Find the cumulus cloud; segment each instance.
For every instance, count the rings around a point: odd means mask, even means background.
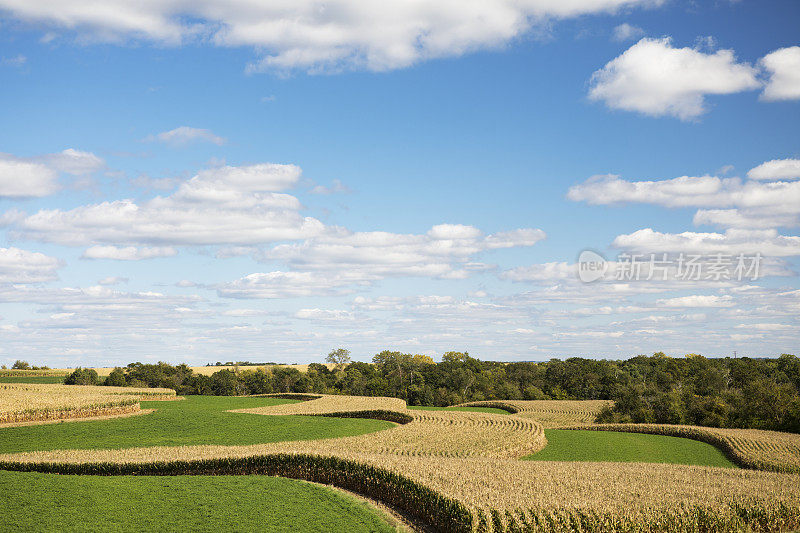
[[[220,146],[226,143],[226,139],[213,133],[213,132],[207,129],[203,129],[186,126],[181,126],[174,129],[146,137],[145,140],[151,142],[160,142],[174,146],[184,146],[191,143],[200,141],[207,142]]]
[[[620,42],[636,39],[644,35],[645,31],[641,28],[627,23],[624,23],[614,27],[612,36],[613,40]]]
[[[57,7],[43,0],[0,0],[0,9],[21,20],[77,31],[83,38],[119,43],[131,39],[154,41],[161,44],[174,45],[195,41],[222,46],[247,46],[255,48],[264,55],[250,66],[250,70],[283,69],[331,70],[349,68],[384,70],[404,67],[432,58],[458,56],[474,50],[497,47],[523,35],[534,25],[550,20],[600,13],[612,13],[625,8],[660,5],[663,0],[576,0],[565,2],[546,0],[513,1],[455,0],[415,3],[402,0],[385,0],[379,3],[362,0],[336,0],[322,3],[316,0],[247,3],[206,0],[188,3],[178,0],[133,3],[120,0],[107,0],[102,10],[87,10],[80,0],[62,0]]]
[[[800,159],[776,159],[767,161],[748,171],[747,178],[755,180],[787,180],[800,178]]]
[[[50,281],[57,279],[56,271],[64,264],[58,259],[38,252],[33,252],[12,247],[7,248],[0,248],[0,283],[34,283]]]
[[[583,201],[596,205],[609,205],[625,203],[645,203],[673,207],[706,207],[735,209],[700,209],[695,216],[696,224],[712,224],[730,227],[742,227],[759,228],[797,225],[800,214],[800,181],[778,181],[768,182],[711,176],[692,177],[688,176],[656,181],[627,181],[614,174],[594,176],[583,183],[570,187],[566,198],[575,201]],[[766,163],[752,170],[759,176],[775,175],[790,173],[789,165],[770,165]]]
[[[768,80],[761,95],[762,99],[766,101],[776,101],[800,99],[800,46],[793,46],[776,50],[766,55],[759,62],[760,66],[768,73]]]
[[[41,197],[50,195],[58,190],[59,186],[57,181],[58,173],[44,164],[30,161],[20,160],[4,154],[0,154],[0,197],[22,198],[27,197]]]
[[[97,245],[89,248],[83,253],[82,258],[89,259],[106,259],[132,261],[162,257],[169,257],[177,255],[177,251],[171,247],[147,247],[139,248],[131,246],[129,247],[122,247]]]
[[[8,154],[0,153],[0,197],[23,198],[44,197],[57,192],[60,188],[58,181],[59,174],[64,173],[78,176],[92,173],[105,167],[104,161],[92,153],[71,149],[67,149],[59,153],[24,158]]]
[[[674,48],[670,37],[658,39],[644,38],[592,75],[589,99],[603,102],[611,108],[638,112],[652,116],[673,116],[683,120],[695,119],[708,111],[704,96],[735,93],[760,88],[756,69],[748,64],[738,62],[732,50],[721,50],[711,53],[706,53],[696,48]]]
[[[385,232],[351,232],[342,228],[299,243],[281,244],[260,254],[261,260],[278,260],[286,263],[296,270],[313,271],[343,270],[353,273],[361,273],[365,279],[374,279],[389,276],[423,276],[445,278],[463,278],[468,276],[470,270],[482,270],[488,266],[472,261],[475,255],[489,250],[525,246],[530,246],[545,238],[544,232],[537,229],[522,229],[485,235],[479,229],[472,226],[451,224],[434,225],[426,234],[401,234]]]
[[[299,215],[300,203],[294,196],[277,192],[296,184],[302,172],[298,166],[265,163],[238,167],[228,166],[205,170],[185,182],[170,196],[160,196],[138,203],[129,199],[105,202],[78,207],[70,210],[48,209],[29,215],[15,214],[13,218],[13,234],[20,237],[72,246],[106,245],[147,246],[238,244],[245,245],[306,238],[324,231],[324,225],[316,219]]]
[[[771,257],[787,257],[800,255],[800,237],[779,235],[776,230],[752,230],[730,229],[723,233],[711,233],[685,232],[676,234],[658,232],[648,227],[629,234],[618,235],[613,242],[614,247],[630,250],[659,253],[663,252],[709,254],[721,253],[730,255],[759,253]]]
[[[101,158],[92,153],[69,148],[59,153],[45,155],[38,158],[34,158],[42,161],[55,170],[77,176],[89,174],[105,168],[105,161]]]

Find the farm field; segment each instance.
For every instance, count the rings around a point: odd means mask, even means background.
[[[348,494],[323,486],[282,478],[262,476],[71,476],[0,471],[0,505],[4,510],[14,509],[26,511],[0,513],[0,531],[157,531],[216,532],[220,531],[333,532],[390,532],[396,530],[379,511]]]
[[[142,409],[155,409],[152,413],[125,418],[4,428],[0,432],[0,453],[6,453],[64,449],[114,449],[149,446],[220,445],[248,445],[281,441],[291,441],[350,436],[386,429],[395,426],[391,422],[351,418],[310,418],[297,416],[277,417],[266,417],[225,412],[232,409],[254,408],[293,403],[297,400],[271,398],[191,396],[184,400],[168,402],[141,402]]]
[[[548,442],[546,448],[523,459],[537,461],[582,461],[663,463],[737,468],[720,450],[709,444],[689,439],[660,435],[614,432],[605,432],[582,430],[568,430],[548,429],[544,431]]]
[[[18,383],[41,384],[59,384],[63,382],[65,376],[58,375],[46,376],[36,376],[14,375],[4,376],[0,374],[0,383]]]
[[[180,438],[170,443],[164,436],[116,443],[116,450],[106,441],[93,446],[86,442],[101,435],[73,436],[75,443],[89,446],[81,450],[56,449],[62,443],[56,432],[38,442],[32,451],[0,454],[0,466],[7,470],[93,474],[201,474],[265,474],[317,481],[354,490],[390,505],[437,530],[468,531],[503,531],[537,523],[542,531],[568,531],[577,519],[587,531],[618,529],[633,531],[658,530],[671,523],[679,530],[735,531],[744,529],[781,530],[800,525],[800,484],[796,475],[733,468],[693,440],[678,439],[682,453],[662,444],[650,447],[647,453],[671,464],[635,462],[594,462],[599,457],[520,461],[540,450],[547,450],[547,432],[555,436],[552,451],[569,449],[551,429],[546,430],[531,416],[448,410],[410,410],[398,399],[316,395],[297,395],[298,402],[287,401],[291,395],[279,397],[219,398],[198,400],[220,403],[195,403],[198,424],[192,437],[205,443],[187,444],[192,439]],[[250,428],[239,432],[248,438],[227,437],[227,444],[212,444],[210,432],[217,436],[225,415],[230,423],[271,427],[275,421],[301,419],[307,428],[330,421],[379,422],[390,426],[383,431],[331,438],[316,432],[317,440],[276,441]],[[631,460],[620,447],[621,440],[630,439],[629,452],[650,435],[610,433],[599,437],[577,432],[587,449],[606,439],[613,441],[595,454],[617,454],[614,460]],[[55,430],[147,419],[148,415],[129,419],[54,425]],[[573,402],[565,405],[555,400],[544,412],[586,411]],[[397,424],[349,417],[393,417],[406,423]],[[199,424],[204,417],[214,423]]]
[[[466,403],[462,407],[489,407],[503,410],[521,417],[534,419],[544,427],[548,428],[593,423],[602,409],[612,402],[605,400],[585,400],[581,401],[569,400],[491,400]]]
[[[499,408],[475,406],[457,406],[443,407],[421,406],[408,406],[409,410],[447,411],[466,412],[480,412],[494,414],[508,414],[508,411]]]
[[[78,387],[55,384],[0,383],[0,423],[11,423],[33,421],[40,421],[131,413],[139,410],[140,406],[139,401],[144,398],[156,400],[172,400],[176,398],[175,391],[170,389],[121,387],[83,386]]]

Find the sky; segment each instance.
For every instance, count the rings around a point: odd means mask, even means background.
[[[321,362],[330,350],[343,346],[365,362],[384,348],[439,357],[448,350],[465,351],[484,360],[537,361],[576,356],[615,359],[653,353],[772,357],[797,351],[800,338],[800,5],[796,1],[570,0],[388,0],[276,1],[162,0],[157,2],[0,0],[0,364],[22,359],[55,367],[123,365],[134,361],[202,364],[219,361]]]

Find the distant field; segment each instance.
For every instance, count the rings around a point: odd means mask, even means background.
[[[289,403],[294,401],[274,398],[190,396],[184,400],[168,402],[140,402],[142,409],[156,409],[153,413],[125,418],[6,428],[0,429],[0,453],[66,449],[116,449],[132,447],[197,445],[202,444],[239,445],[360,435],[393,427],[393,423],[377,420],[292,416],[271,417],[225,412],[230,409],[251,408]]]
[[[589,461],[612,462],[638,462],[714,466],[736,468],[734,464],[728,460],[720,450],[709,444],[684,438],[636,433],[623,433],[602,431],[545,429],[545,433],[548,443],[544,449],[523,459],[538,461]]]
[[[16,375],[14,376],[0,376],[0,383],[20,383],[43,384],[58,384],[64,382],[64,376],[57,375],[47,376],[34,376]]]
[[[456,406],[446,407],[424,406],[409,406],[408,409],[413,410],[449,411],[475,412],[479,412],[497,414],[509,414],[508,411],[498,408],[474,406]]]
[[[178,476],[164,477],[142,476],[79,476],[10,472],[0,471],[0,508],[13,512],[0,513],[0,531],[133,531],[218,532],[222,531],[319,532],[390,532],[396,530],[375,509],[347,494],[322,486],[281,478],[261,476]]]

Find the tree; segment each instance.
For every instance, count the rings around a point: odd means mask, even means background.
[[[339,348],[330,352],[326,358],[326,362],[330,363],[335,365],[337,371],[341,370],[350,363],[351,359],[349,350],[343,348]]]
[[[116,367],[106,378],[103,383],[103,385],[108,386],[117,386],[122,387],[126,386],[126,379],[124,371],[122,368]]]
[[[30,366],[28,362],[20,360],[16,360],[11,369],[29,370]]]
[[[63,383],[66,385],[97,385],[99,380],[97,372],[93,369],[77,367],[73,372],[64,379]]]

